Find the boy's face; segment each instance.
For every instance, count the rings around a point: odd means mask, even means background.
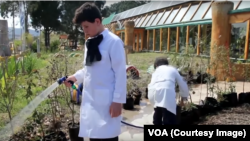
[[[99,31],[99,28],[101,24],[100,19],[96,18],[98,19],[95,19],[94,23],[93,23],[86,21],[82,22],[81,25],[83,30],[86,36],[87,35],[89,37],[93,37],[97,35]]]

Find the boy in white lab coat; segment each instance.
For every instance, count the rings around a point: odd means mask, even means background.
[[[83,82],[82,101],[80,111],[80,127],[79,136],[81,137],[90,138],[90,141],[102,140],[111,141],[118,141],[118,137],[121,132],[121,120],[122,104],[126,102],[126,61],[123,41],[116,35],[111,32],[102,25],[102,16],[97,6],[92,3],[85,2],[82,6],[75,11],[75,15],[73,22],[80,25],[88,38],[85,44],[84,67],[84,69],[78,71],[73,75],[68,77],[64,84],[68,87],[70,87],[69,80],[80,83]]]
[[[179,86],[180,90],[180,94],[182,98],[181,103],[183,106],[183,102],[187,100],[187,98],[189,95],[189,90],[187,84],[184,80],[180,75],[177,69],[173,67],[168,65],[168,59],[164,57],[160,57],[155,60],[154,65],[155,71],[152,75],[151,83],[148,86],[148,97],[150,101],[154,106],[154,110],[153,123],[155,125],[166,125],[177,124],[176,111],[177,104],[176,103],[176,95],[175,88],[176,82]]]

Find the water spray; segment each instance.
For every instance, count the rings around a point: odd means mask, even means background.
[[[0,132],[0,140],[2,140],[11,137],[13,134],[13,130],[14,132],[14,133],[21,129],[24,124],[25,121],[40,104],[42,102],[46,99],[47,99],[48,95],[59,86],[64,82],[66,81],[68,77],[66,76],[61,78],[60,78],[50,86],[43,91],[37,96],[25,107],[13,118],[12,119]],[[124,121],[120,121],[124,124],[132,127],[137,128],[144,129],[142,128],[144,127],[140,126],[133,125]],[[74,89],[78,91],[79,92],[80,90],[75,86],[74,82],[69,80],[68,82],[72,85],[72,89]]]

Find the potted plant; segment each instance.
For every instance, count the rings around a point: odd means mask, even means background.
[[[130,78],[129,80],[128,78],[127,83],[127,91],[126,102],[127,103],[123,104],[123,108],[126,110],[133,110],[134,108],[134,101],[133,97],[131,93],[132,89],[132,85],[133,85]]]
[[[194,121],[198,121],[200,116],[198,109],[195,104],[191,103],[193,102],[189,102],[187,103],[182,107],[180,115],[180,124],[188,125],[193,123]]]
[[[243,82],[243,86],[242,84],[243,88],[243,91],[240,93],[239,94],[238,98],[239,104],[248,103],[250,103],[250,92],[245,92],[245,82],[248,82],[250,77],[250,71],[249,67],[244,64],[242,65],[244,66],[243,69],[244,67],[243,74],[244,79]],[[242,63],[240,62],[239,62],[240,64]]]

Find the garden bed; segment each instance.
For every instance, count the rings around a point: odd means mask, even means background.
[[[249,125],[250,123],[250,104],[244,104],[238,107],[236,107],[225,109],[224,109],[215,114],[210,115],[206,117],[196,124],[201,125]]]

